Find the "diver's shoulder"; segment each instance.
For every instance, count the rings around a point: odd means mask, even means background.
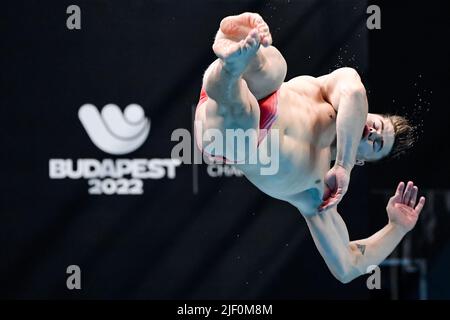
[[[306,82],[314,84],[318,84],[320,83],[320,79],[316,77],[309,75],[301,75],[299,76],[293,77],[293,78],[286,82],[284,83],[287,84],[294,84],[300,82]]]
[[[288,81],[283,83],[281,87],[282,91],[298,93],[298,94],[311,96],[311,93],[314,97],[316,94],[321,92],[322,83],[319,79],[312,76],[303,75],[291,79]]]
[[[302,215],[306,216],[310,216],[318,213],[318,208],[322,202],[323,191],[315,187],[313,187],[298,193],[290,196],[287,200],[289,202],[293,205],[300,211]]]

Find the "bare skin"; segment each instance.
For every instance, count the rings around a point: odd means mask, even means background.
[[[346,282],[363,273],[361,268],[353,269],[349,267],[354,262],[355,246],[350,243],[345,225],[335,208],[347,191],[351,171],[355,163],[380,159],[388,154],[394,142],[394,130],[391,122],[379,115],[368,113],[368,106],[364,88],[358,75],[352,68],[342,68],[322,77],[298,76],[284,83],[287,65],[280,52],[273,46],[269,27],[259,15],[254,13],[245,13],[240,15],[227,17],[222,20],[213,48],[218,59],[210,65],[204,75],[203,84],[209,98],[196,109],[196,120],[201,122],[204,129],[217,129],[223,131],[227,129],[259,129],[259,109],[258,100],[278,90],[278,116],[271,129],[279,132],[280,171],[273,175],[260,175],[261,164],[242,164],[236,165],[255,186],[272,197],[286,201],[297,207],[307,221],[315,242],[331,271],[339,280]],[[394,218],[389,220],[401,222],[390,224],[390,228],[399,232],[388,232],[379,237],[371,238],[370,247],[371,264],[379,263],[394,249],[408,228],[403,228],[404,220]],[[256,152],[267,152],[263,143]],[[417,217],[425,200],[420,199]],[[407,189],[410,194],[413,187],[408,185]],[[376,245],[380,240],[384,249]]]

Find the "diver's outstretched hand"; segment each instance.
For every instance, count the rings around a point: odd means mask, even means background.
[[[389,222],[401,228],[406,233],[413,229],[424,206],[425,202],[425,197],[421,196],[416,206],[418,191],[418,187],[410,180],[405,187],[404,182],[400,182],[394,195],[390,199],[386,208],[388,214]]]

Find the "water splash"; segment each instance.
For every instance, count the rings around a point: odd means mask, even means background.
[[[433,91],[427,88],[423,83],[423,78],[422,74],[418,74],[411,82],[413,96],[411,96],[412,100],[412,105],[406,105],[404,102],[400,107],[396,106],[396,101],[397,100],[393,99],[393,107],[398,110],[398,114],[403,116],[407,118],[410,123],[414,128],[413,137],[414,141],[413,145],[418,143],[418,142],[423,135],[425,131],[425,124],[427,115],[431,109],[432,97]]]
[[[344,46],[339,48],[337,55],[337,60],[328,71],[331,72],[337,69],[344,67],[350,67],[356,69],[361,76],[364,76],[364,72],[365,71],[360,68],[358,59],[357,54],[353,52],[351,46],[350,48],[349,44],[345,44]],[[357,37],[360,37],[360,33],[359,36]]]

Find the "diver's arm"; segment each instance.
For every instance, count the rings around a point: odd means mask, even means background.
[[[395,194],[390,200],[386,208],[388,213],[389,221],[385,227],[370,237],[365,239],[354,241],[350,241],[348,232],[345,223],[335,208],[331,208],[321,213],[304,215],[306,221],[316,246],[326,263],[332,274],[341,282],[347,283],[359,276],[368,272],[368,267],[374,265],[380,264],[396,247],[408,231],[412,229],[416,223],[419,215],[425,203],[425,198],[421,197],[416,207],[416,200],[418,189],[410,182],[404,191],[404,184],[402,181],[399,185]]]
[[[337,137],[336,164],[345,168],[351,172],[354,165],[356,156],[357,148],[362,136],[364,125],[367,118],[368,110],[368,104],[365,89],[357,72],[351,68],[340,68],[321,79],[324,96],[337,112],[336,125]]]

